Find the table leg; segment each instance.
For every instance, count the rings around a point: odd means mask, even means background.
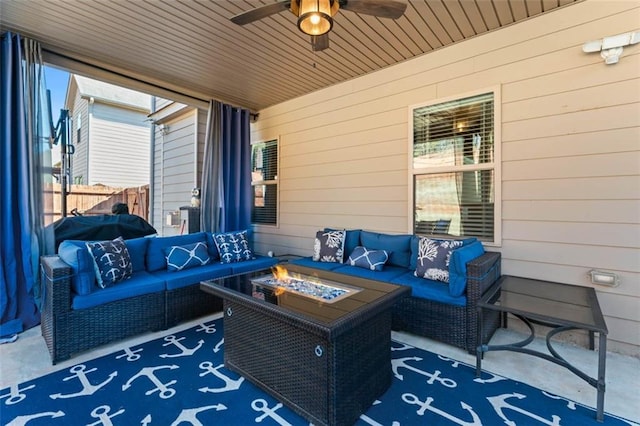
[[[483,309],[480,307],[478,307],[478,318],[477,337],[476,360],[476,376],[478,379],[481,375],[481,365],[483,354],[483,323],[484,325],[483,317]]]
[[[599,353],[598,368],[597,395],[597,411],[596,418],[598,422],[603,422],[604,418],[604,407],[605,385],[606,359],[606,355],[607,337],[605,333],[599,332],[599,345],[598,349]]]

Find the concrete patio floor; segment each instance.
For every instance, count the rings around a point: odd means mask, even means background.
[[[52,367],[46,346],[38,327],[25,331],[15,343],[0,345],[0,389],[32,379],[100,356],[220,317],[216,314],[179,325],[169,330],[153,333],[148,333],[98,348],[78,355]],[[596,404],[596,389],[564,368],[544,360],[524,354],[509,352],[489,352],[484,356],[483,370],[525,383],[584,405],[594,408]],[[607,354],[606,377],[605,411],[640,424],[640,359],[610,352]],[[468,364],[475,365],[475,357],[460,349],[405,333],[393,332],[392,338],[397,341],[419,347]],[[591,376],[597,376],[597,352],[568,343],[557,343],[554,347],[567,360]],[[519,332],[500,329],[493,337],[491,344],[500,344],[520,340],[523,336]],[[532,348],[546,351],[545,340],[537,338],[532,344]]]

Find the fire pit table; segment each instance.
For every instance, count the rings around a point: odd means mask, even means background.
[[[409,295],[410,288],[293,265],[287,265],[289,277],[274,279],[271,269],[201,282],[201,290],[223,298],[224,304],[225,367],[237,372],[316,425],[353,425],[375,400],[387,390],[392,381],[390,345],[391,308],[398,299]]]

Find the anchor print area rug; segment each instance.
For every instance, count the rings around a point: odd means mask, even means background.
[[[167,426],[190,425],[310,425],[307,421],[235,373],[225,368],[223,362],[224,339],[221,318],[180,332],[61,370],[0,391],[0,420],[2,425],[55,426],[83,425],[98,426],[118,425]],[[423,425],[597,425],[594,410],[519,382],[484,372],[481,379],[475,379],[475,367],[392,341],[392,368],[394,377],[392,385],[358,420],[357,425],[394,426]],[[634,424],[606,414],[605,426]]]

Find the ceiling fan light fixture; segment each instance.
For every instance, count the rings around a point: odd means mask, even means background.
[[[330,31],[333,26],[331,0],[299,0],[298,28],[304,33],[313,36],[318,36],[326,33]]]

